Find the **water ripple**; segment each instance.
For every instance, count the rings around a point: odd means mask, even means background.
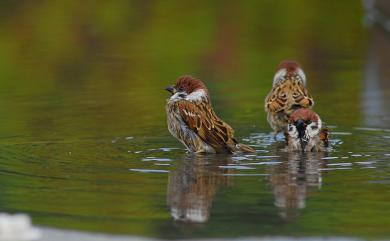
[[[245,163],[245,165],[277,165],[282,163],[283,162],[275,161],[270,161],[266,162],[255,162]]]
[[[330,160],[339,159],[339,157],[324,157],[320,159],[324,160]]]
[[[244,166],[238,165],[230,165],[228,166],[219,166],[219,168],[224,169],[229,169],[244,170],[252,170],[256,168]]]
[[[350,163],[328,163],[327,166],[343,166],[348,167],[346,166],[351,166],[354,164]]]
[[[317,170],[321,171],[325,171],[340,170],[350,170],[353,168],[347,167],[336,167],[334,168],[320,168]]]
[[[370,131],[385,132],[390,132],[390,129],[377,128],[365,127],[356,127],[353,129],[363,131]]]
[[[163,158],[149,157],[145,157],[147,158],[143,158],[142,161],[152,161],[165,162],[169,162],[173,160],[168,158]]]
[[[350,132],[330,132],[331,135],[352,135],[352,133]]]
[[[258,176],[270,176],[270,174],[255,174],[257,173],[251,174],[242,174],[232,173],[228,173],[226,174],[222,174],[222,176],[239,176],[243,177]]]
[[[168,170],[164,170],[150,169],[128,169],[131,171],[145,173],[169,173],[169,171]]]

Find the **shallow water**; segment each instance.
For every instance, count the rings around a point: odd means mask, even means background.
[[[378,29],[366,29],[361,25],[363,14],[359,1],[339,1],[331,6],[325,2],[306,0],[299,6],[287,2],[200,3],[189,6],[174,1],[165,4],[123,1],[112,3],[95,3],[88,7],[63,1],[43,1],[38,4],[2,3],[0,39],[1,48],[0,83],[0,212],[26,212],[32,216],[34,224],[56,228],[172,239],[185,238],[219,238],[281,236],[286,237],[345,237],[371,239],[390,238],[390,114],[389,110],[390,90],[388,75],[388,41]],[[218,115],[236,129],[236,138],[258,150],[255,155],[216,155],[192,156],[167,132],[164,107],[167,94],[162,90],[181,74],[192,74],[205,80],[211,94],[214,108]],[[276,142],[271,136],[263,108],[263,100],[270,87],[275,67],[285,57],[298,59],[306,71],[308,86],[316,102],[315,109],[330,127],[331,151],[326,153],[289,153],[281,151],[284,147],[281,137]],[[329,20],[329,12],[335,13]]]

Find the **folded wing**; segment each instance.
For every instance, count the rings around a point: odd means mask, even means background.
[[[213,110],[212,111],[211,106],[205,103],[201,103],[195,104],[189,101],[181,101],[176,103],[182,120],[188,125],[188,127],[192,130],[205,142],[214,148],[218,152],[234,152],[237,143],[233,136],[235,131],[227,124],[217,117]]]
[[[288,81],[284,83],[273,88],[266,98],[265,105],[267,112],[277,113],[282,111],[290,115],[293,110],[301,108],[310,108],[314,105],[314,101],[303,84],[299,82],[292,82],[292,83]]]

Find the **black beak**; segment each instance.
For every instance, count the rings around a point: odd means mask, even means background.
[[[299,120],[295,122],[295,126],[296,126],[298,132],[298,136],[299,138],[303,138],[305,134],[306,127],[306,123],[302,120]]]
[[[175,92],[175,88],[173,86],[169,86],[164,89],[168,91],[172,94],[176,93]]]
[[[300,140],[300,144],[303,152],[304,152],[307,142],[308,141],[304,139],[305,135],[306,128],[307,124],[302,120],[299,120],[295,122],[295,126],[296,126],[298,132],[298,136]]]

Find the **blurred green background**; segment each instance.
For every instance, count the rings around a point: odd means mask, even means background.
[[[359,99],[361,86],[362,70],[367,44],[367,33],[362,24],[362,7],[358,1],[315,1],[303,0],[297,1],[260,1],[163,1],[2,1],[0,16],[0,87],[2,99],[0,109],[4,118],[0,127],[2,135],[22,134],[35,138],[52,138],[55,132],[60,138],[67,136],[91,136],[97,132],[109,135],[144,130],[147,135],[151,126],[165,127],[164,106],[167,95],[162,89],[181,75],[190,74],[204,80],[210,89],[214,104],[220,115],[238,119],[249,125],[254,124],[268,130],[263,113],[263,99],[270,87],[277,63],[286,58],[295,59],[302,63],[309,80],[309,88],[316,98],[318,112],[334,107],[351,119],[331,114],[324,119],[349,126],[349,121],[359,121]]]

